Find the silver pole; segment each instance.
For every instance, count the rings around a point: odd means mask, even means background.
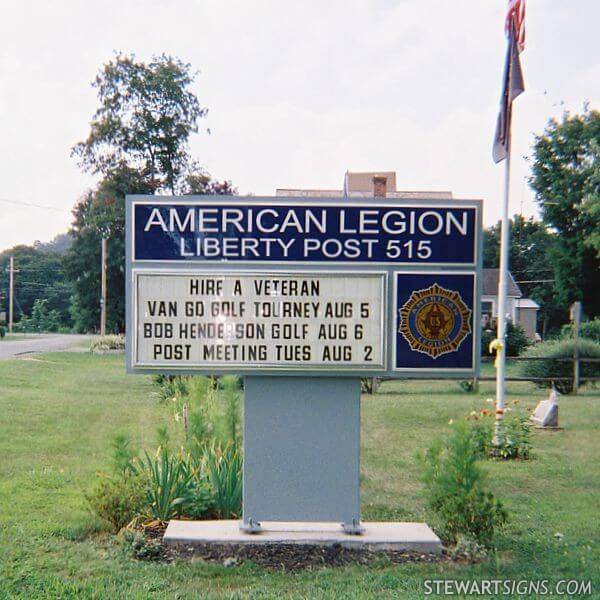
[[[509,196],[510,176],[511,146],[510,123],[507,138],[507,152],[505,166],[504,197],[501,220],[501,240],[499,274],[498,297],[497,339],[500,343],[497,353],[496,362],[496,414],[494,444],[499,446],[500,440],[500,423],[504,417],[505,401],[506,348],[506,314],[507,286],[509,263]]]

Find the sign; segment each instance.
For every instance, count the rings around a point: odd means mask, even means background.
[[[478,371],[481,201],[400,200],[381,198],[338,198],[174,197],[130,196],[126,206],[126,357],[128,372],[174,374],[244,374],[244,471],[242,531],[259,532],[261,520],[339,522],[347,533],[360,533],[360,377],[389,377],[474,376]]]
[[[135,287],[136,328],[135,333],[135,365],[142,366],[176,368],[224,368],[244,371],[267,366],[274,368],[384,369],[383,307],[384,274],[297,274],[244,273],[221,275],[206,273],[181,274],[142,271],[136,274]]]
[[[347,200],[342,203],[282,201],[248,203],[248,199],[217,201],[214,197],[200,201],[189,200],[178,202],[172,199],[158,205],[155,200],[135,201],[133,212],[133,256],[135,261],[204,262],[210,261],[284,263],[341,263],[448,264],[475,265],[477,237],[477,209],[473,207],[427,204],[423,206],[383,205],[365,201]]]
[[[476,281],[473,273],[464,274],[441,272],[435,273],[395,273],[395,337],[394,370],[435,369],[448,371],[473,368],[477,359],[476,328],[474,319],[476,291],[475,286]]]
[[[473,200],[401,200],[385,198],[275,198],[209,196],[173,197],[129,196],[126,213],[127,369],[133,373],[229,373],[350,377],[375,376],[388,377],[475,376],[479,361],[481,202]]]

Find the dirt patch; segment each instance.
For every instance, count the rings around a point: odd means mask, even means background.
[[[395,551],[372,551],[364,549],[350,549],[337,544],[326,546],[303,544],[261,544],[172,546],[167,547],[176,555],[198,557],[205,561],[231,566],[246,562],[250,562],[272,570],[296,570],[329,566],[341,566],[349,564],[367,565],[377,562],[388,561],[392,563],[399,563],[416,561],[425,562],[438,562],[447,560],[446,555],[425,554]]]
[[[376,563],[388,562],[394,564],[409,562],[425,562],[429,563],[446,562],[451,560],[447,554],[436,554],[391,550],[387,551],[349,548],[336,544],[327,546],[307,544],[201,544],[164,544],[162,540],[164,529],[155,528],[145,531],[146,540],[155,550],[148,555],[154,560],[169,562],[179,558],[195,560],[231,567],[249,562],[271,570],[298,570],[323,567],[333,567],[354,564],[368,565]]]

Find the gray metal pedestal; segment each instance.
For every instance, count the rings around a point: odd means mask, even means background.
[[[244,405],[244,446],[243,531],[260,531],[260,521],[338,522],[349,533],[360,533],[360,380],[352,378],[308,377],[267,377],[247,376],[245,380]]]

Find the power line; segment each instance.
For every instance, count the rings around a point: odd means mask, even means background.
[[[60,208],[55,206],[44,205],[33,203],[21,201],[11,200],[3,198],[0,198],[0,202],[2,202],[15,205],[31,207],[46,209],[61,212],[71,212],[71,210],[69,209]]]
[[[555,279],[541,279],[537,280],[525,280],[517,281],[515,282],[520,284],[523,283],[546,283],[555,282]]]
[[[58,285],[70,285],[66,282],[60,281],[57,281],[53,283],[46,283],[36,282],[24,281],[20,280],[19,285],[31,286],[48,287],[54,287]]]

